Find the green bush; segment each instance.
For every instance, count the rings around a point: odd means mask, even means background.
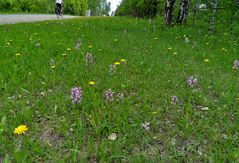
[[[69,0],[65,2],[64,5],[64,12],[67,13],[74,15],[84,15],[86,11],[87,7],[87,3],[86,0]]]
[[[55,0],[1,0],[0,3],[0,11],[3,12],[14,12],[12,13],[21,12],[25,12],[44,13],[54,13],[55,5]],[[64,6],[65,10],[64,11],[65,14],[82,15],[84,15],[87,8],[87,0],[66,0]]]
[[[0,10],[3,11],[7,11],[11,9],[13,5],[12,1],[10,0],[2,0],[0,3]]]
[[[150,0],[123,0],[121,4],[117,10],[116,11],[116,15],[121,16],[128,15],[136,17],[155,17],[158,12],[162,10],[160,6],[163,6],[164,2],[165,1],[159,0],[154,0],[148,1]]]

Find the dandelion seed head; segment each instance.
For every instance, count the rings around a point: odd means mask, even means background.
[[[40,43],[36,43],[35,47],[40,47]]]
[[[52,58],[50,61],[50,66],[55,65],[55,62]]]
[[[189,43],[189,38],[187,37],[185,37],[185,43]]]
[[[144,130],[148,131],[150,129],[149,125],[151,124],[148,122],[144,123],[142,123],[141,126]]]
[[[75,49],[78,49],[79,50],[81,46],[81,42],[80,38],[79,38],[76,44]]]

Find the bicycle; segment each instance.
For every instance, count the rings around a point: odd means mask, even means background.
[[[58,19],[61,17],[62,19],[63,17],[63,5],[56,5],[55,9],[55,13]]]

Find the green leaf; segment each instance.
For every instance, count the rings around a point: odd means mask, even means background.
[[[0,136],[4,131],[4,129],[2,128],[0,128]]]
[[[6,116],[3,116],[1,120],[1,125],[4,126],[6,125]]]

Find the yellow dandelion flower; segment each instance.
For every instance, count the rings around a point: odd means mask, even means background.
[[[71,48],[66,48],[68,49],[66,50],[70,52],[71,50]]]
[[[204,62],[209,62],[209,59],[205,59]]]
[[[93,81],[89,81],[89,85],[93,86],[94,84],[95,86],[95,82]]]
[[[29,128],[25,125],[22,125],[18,126],[18,127],[14,129],[14,134],[16,134],[20,135],[25,133],[28,129]]]
[[[119,64],[120,66],[120,62],[115,62],[114,65],[118,66]]]
[[[6,46],[10,46],[10,42],[5,43],[8,45]]]
[[[88,48],[92,48],[92,45],[89,45]]]
[[[159,38],[155,37],[154,40],[157,40]]]
[[[56,67],[57,66],[53,65],[52,64],[51,69],[55,69]]]
[[[179,53],[175,52],[172,54],[176,55]]]
[[[127,59],[121,59],[120,62],[122,62],[122,63],[127,61],[125,60]]]
[[[65,53],[63,53],[62,56],[65,57],[68,55]]]
[[[156,112],[152,112],[153,115],[156,115],[158,113]]]
[[[172,50],[172,47],[169,47],[168,50]]]
[[[18,57],[22,54],[19,53],[14,54]]]

